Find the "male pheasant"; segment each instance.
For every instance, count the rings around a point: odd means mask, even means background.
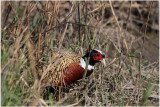
[[[75,53],[74,52],[63,49],[59,49],[55,48],[56,49],[53,49],[51,53],[50,58],[53,61],[50,61],[50,69],[46,74],[44,78],[44,81],[49,82],[50,85],[53,86],[64,86],[72,83],[76,81],[77,80],[82,79],[84,74],[85,74],[85,68],[87,69],[86,76],[86,77],[90,75],[93,71],[95,63],[99,62],[103,62],[105,65],[105,55],[102,51],[95,49],[94,49],[90,52],[86,53],[85,55],[81,57],[79,56]],[[86,64],[86,59],[89,59],[88,67],[86,67],[87,63]],[[41,74],[42,76],[42,73]]]

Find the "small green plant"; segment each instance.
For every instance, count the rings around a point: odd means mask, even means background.
[[[149,102],[148,98],[151,94],[152,90],[154,89],[154,85],[153,84],[149,84],[151,85],[148,85],[147,90],[144,92],[140,105],[141,106],[147,105],[150,101]]]

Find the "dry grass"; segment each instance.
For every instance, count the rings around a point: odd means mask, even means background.
[[[53,105],[76,105],[89,106],[93,105],[98,106],[135,106],[137,105],[142,106],[146,105],[151,106],[159,106],[159,65],[158,54],[159,44],[158,35],[159,31],[158,16],[158,2],[141,1],[137,2],[111,1],[102,2],[98,1],[90,2],[88,1],[84,2],[50,1],[47,2],[43,1],[29,1],[25,2],[19,1],[3,1],[1,8],[1,28],[2,41],[1,50],[1,65],[2,103],[3,106],[30,105]],[[96,48],[101,50],[106,53],[107,67],[103,67],[101,64],[97,64],[93,73],[90,77],[83,79],[63,88],[61,94],[58,87],[48,87],[45,92],[46,93],[41,94],[41,90],[43,87],[42,79],[44,78],[45,72],[41,78],[39,74],[42,70],[46,71],[51,68],[49,64],[50,63],[49,50],[54,48],[52,47],[65,48],[75,52],[80,55],[84,55],[86,51],[92,48]],[[59,101],[59,92],[62,98]],[[45,67],[42,63],[46,65]]]

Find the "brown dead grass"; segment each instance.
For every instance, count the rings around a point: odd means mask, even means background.
[[[1,80],[2,86],[2,105],[76,105],[89,106],[93,105],[98,106],[131,106],[142,105],[155,106],[159,105],[159,86],[158,88],[159,80],[159,68],[158,51],[159,47],[158,42],[158,34],[159,30],[158,19],[158,2],[142,1],[124,2],[126,1],[102,1],[104,2],[96,1],[91,2],[89,1],[82,2],[70,1],[29,1],[25,2],[19,1],[3,1],[1,9],[2,23],[1,27],[2,41],[1,49],[2,53],[1,59],[2,65],[2,75],[3,83]],[[58,97],[59,97],[58,87],[49,87],[50,89],[44,93],[44,96],[39,94],[42,87],[41,79],[44,77],[39,77],[40,69],[43,69],[45,74],[45,70],[50,69],[49,60],[49,50],[54,48],[52,47],[65,48],[75,52],[80,55],[84,55],[86,51],[93,47],[101,50],[106,53],[107,67],[103,67],[100,63],[96,65],[94,73],[89,77],[83,80],[80,80],[70,85],[63,88],[61,93],[62,97],[59,101]],[[48,65],[46,69],[43,65],[42,62]],[[8,91],[11,95],[7,94]],[[16,98],[15,100],[12,96]]]

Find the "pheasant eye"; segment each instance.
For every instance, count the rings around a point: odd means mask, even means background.
[[[95,56],[99,56],[98,52],[97,54],[96,52]]]

